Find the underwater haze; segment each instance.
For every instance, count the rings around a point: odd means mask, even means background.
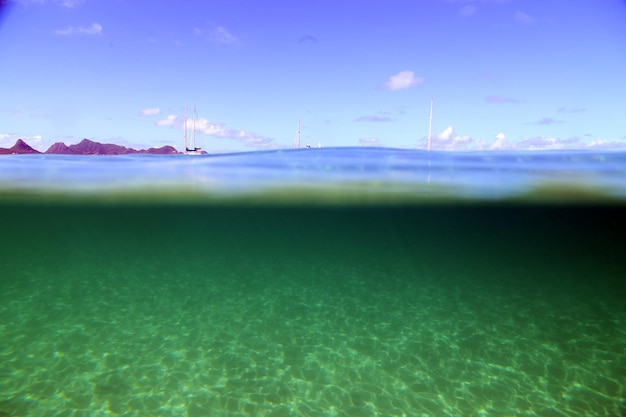
[[[202,417],[207,416],[535,416],[539,417],[592,416],[620,417],[626,414],[626,265],[625,152],[446,153],[370,148],[331,148],[207,156],[125,156],[121,157],[9,156],[0,158],[0,341],[0,416],[164,416]]]

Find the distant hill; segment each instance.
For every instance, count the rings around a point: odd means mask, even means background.
[[[18,139],[15,144],[15,145],[10,148],[0,148],[0,155],[3,154],[39,154],[42,153],[34,149],[27,144],[21,139]]]
[[[80,143],[68,146],[61,142],[57,142],[51,146],[43,153],[48,154],[81,155],[115,155],[138,154],[177,154],[179,153],[173,146],[165,146],[158,148],[150,148],[146,150],[137,150],[114,144],[104,144],[87,139],[83,139]],[[9,148],[0,148],[0,154],[38,154],[42,153],[31,147],[21,139],[18,139],[13,147]]]

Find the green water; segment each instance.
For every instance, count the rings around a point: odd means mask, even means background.
[[[626,372],[626,217],[622,207],[496,205],[371,207],[304,207],[176,205],[78,205],[0,204],[0,416],[542,416],[623,416],[626,412],[625,376]]]

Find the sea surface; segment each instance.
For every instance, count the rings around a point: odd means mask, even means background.
[[[359,416],[525,417],[626,416],[626,152],[447,153],[375,148],[326,148],[199,156],[95,156],[15,155],[0,158],[0,417],[67,417]]]

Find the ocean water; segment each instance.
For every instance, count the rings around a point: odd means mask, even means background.
[[[626,192],[626,153],[453,154],[381,149],[315,149],[199,157],[175,156],[92,157],[8,156],[0,160],[0,416],[503,416],[626,416]]]

